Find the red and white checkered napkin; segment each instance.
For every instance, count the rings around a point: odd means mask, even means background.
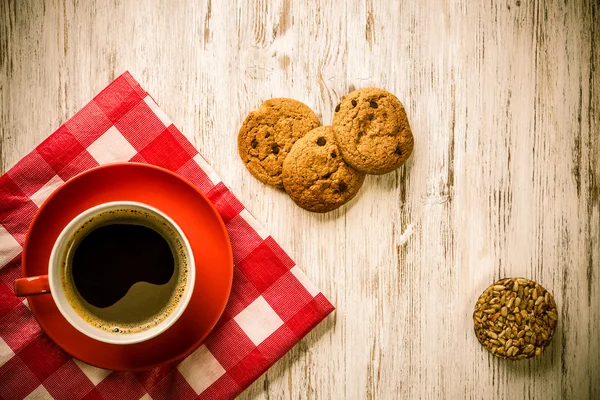
[[[21,399],[27,397],[38,399],[135,399],[194,398],[211,399],[236,397],[333,310],[332,305],[226,187],[214,171],[128,72],[114,81],[79,112],[0,178],[0,398]],[[25,301],[13,294],[13,281],[21,275],[21,253],[26,232],[35,212],[50,193],[76,174],[98,165],[121,161],[143,162],[160,166],[176,172],[201,189],[213,203],[224,220],[231,239],[235,266],[231,297],[221,320],[204,344],[183,361],[144,372],[113,372],[92,367],[70,357],[42,333]]]

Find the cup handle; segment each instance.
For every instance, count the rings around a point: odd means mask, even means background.
[[[50,293],[50,288],[49,284],[48,275],[42,275],[40,276],[36,276],[30,277],[20,278],[14,281],[14,291],[16,295],[21,297],[28,296]]]

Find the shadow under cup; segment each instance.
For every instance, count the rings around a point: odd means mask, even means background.
[[[190,245],[180,228],[167,216],[158,210],[141,203],[131,202],[116,202],[102,204],[86,211],[71,221],[59,236],[52,251],[49,273],[49,279],[52,295],[60,311],[75,328],[94,339],[109,343],[128,344],[147,340],[163,332],[174,323],[183,312],[189,301],[194,287],[195,267]]]

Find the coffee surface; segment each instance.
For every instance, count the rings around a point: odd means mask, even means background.
[[[94,307],[105,308],[113,305],[127,294],[130,288],[137,282],[146,282],[157,285],[164,285],[169,281],[174,271],[174,258],[168,243],[160,234],[152,229],[142,225],[124,224],[117,223],[100,227],[89,233],[76,248],[74,253],[72,271],[74,284],[82,298]]]
[[[180,236],[172,225],[160,217],[141,208],[132,207],[110,209],[92,217],[80,225],[70,238],[61,256],[62,270],[61,279],[65,295],[72,308],[83,320],[99,329],[117,334],[137,333],[151,328],[161,323],[176,309],[186,289],[188,270],[188,257]]]

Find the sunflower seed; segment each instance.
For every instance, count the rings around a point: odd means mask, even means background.
[[[534,306],[538,306],[538,305],[544,302],[544,297],[540,296],[541,297],[537,297],[537,298],[534,304],[536,305]]]
[[[530,344],[526,346],[523,350],[524,353],[531,353],[534,349],[534,345]]]
[[[507,304],[506,303],[506,307],[509,309],[512,309],[514,301],[514,298],[511,297]]]
[[[522,319],[522,317],[520,313],[519,314],[515,314],[514,318],[515,318],[518,323],[521,323]]]
[[[538,347],[537,349],[536,347],[535,354],[537,356],[538,356],[542,353],[543,349],[542,347]]]

